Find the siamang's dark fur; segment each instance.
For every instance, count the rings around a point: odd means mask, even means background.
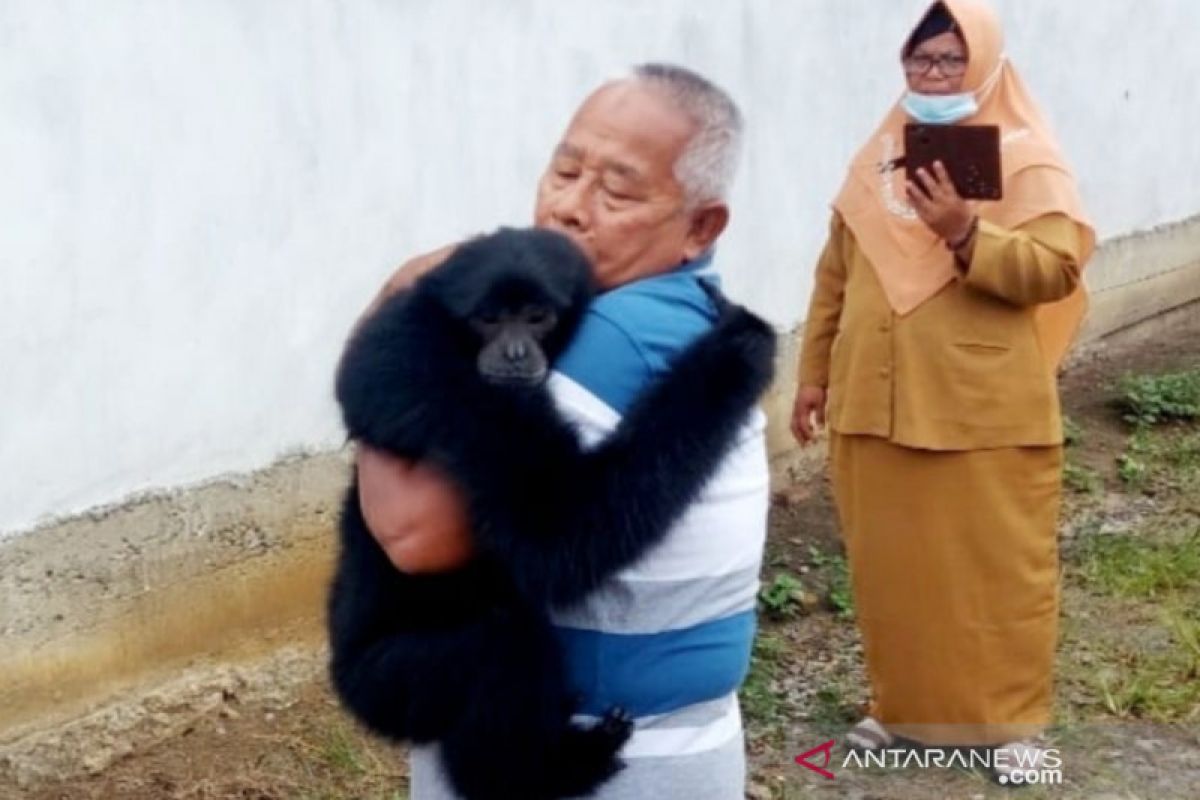
[[[589,262],[566,238],[543,230],[504,230],[463,245],[441,266],[382,306],[350,340],[339,369],[336,392],[351,437],[399,455],[434,462],[451,475],[466,497],[479,557],[461,570],[437,575],[408,575],[395,570],[366,528],[354,484],[347,492],[341,524],[341,552],[329,606],[333,682],[342,700],[369,727],[395,739],[441,743],[444,766],[457,791],[470,800],[539,800],[588,794],[621,767],[615,755],[630,733],[629,717],[616,708],[590,728],[570,722],[575,705],[547,615],[549,606],[576,601],[655,544],[704,487],[771,377],[775,337],[761,319],[713,294],[722,313],[714,326],[678,358],[669,374],[645,392],[611,435],[593,450],[583,451],[574,429],[559,416],[544,385],[521,387],[483,379],[477,360],[486,344],[474,322],[508,308],[549,307],[558,323],[540,342],[548,362],[562,351],[592,295]]]

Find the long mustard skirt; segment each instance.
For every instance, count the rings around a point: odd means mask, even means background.
[[[929,745],[983,745],[1003,743],[1035,735],[1045,728],[1051,717],[1053,668],[1059,603],[1057,524],[1061,495],[1062,447],[1040,447],[944,452],[909,449],[875,437],[831,434],[830,457],[835,496],[851,572],[856,611],[873,698],[871,712],[890,732]]]

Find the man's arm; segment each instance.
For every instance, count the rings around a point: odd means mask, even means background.
[[[451,479],[431,465],[410,461],[361,444],[356,455],[359,501],[367,527],[394,566],[408,574],[445,572],[460,567],[470,559],[474,549],[465,501]]]
[[[368,529],[396,568],[410,574],[444,572],[460,567],[471,558],[473,547],[464,499],[449,478],[429,465],[414,463],[360,443],[356,456],[359,501]],[[355,329],[389,297],[411,286],[419,278],[440,264],[452,254],[457,245],[449,245],[407,261],[390,277],[356,324]]]

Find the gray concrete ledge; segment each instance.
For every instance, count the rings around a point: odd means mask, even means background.
[[[170,675],[203,661],[252,658],[287,642],[320,641],[324,594],[332,560],[335,511],[349,471],[344,455],[334,454],[286,461],[255,474],[136,500],[64,521],[0,543],[0,747],[33,729],[91,712],[95,705],[157,675]]]

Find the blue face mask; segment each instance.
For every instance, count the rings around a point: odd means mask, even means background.
[[[993,90],[1001,74],[1007,56],[1001,54],[998,64],[976,92],[941,95],[924,94],[909,90],[901,100],[901,106],[909,116],[918,122],[926,124],[953,124],[977,114],[979,110],[977,96],[985,97]]]
[[[908,91],[903,98],[901,104],[906,113],[918,122],[926,124],[953,124],[970,117],[978,112],[978,106],[974,93],[970,92],[950,95],[931,95]]]

